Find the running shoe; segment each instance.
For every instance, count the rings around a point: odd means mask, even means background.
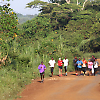
[[[66,75],[67,77],[67,72]]]
[[[78,76],[78,73],[76,73],[76,76]]]
[[[45,79],[42,79],[42,83],[44,80]]]

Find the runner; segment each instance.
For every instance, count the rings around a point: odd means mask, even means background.
[[[82,63],[83,61],[82,70],[84,74],[85,77],[86,68],[87,60],[86,62],[85,58],[83,58]]]
[[[78,68],[78,72],[80,73],[77,74],[81,75],[81,72],[83,63],[80,58],[79,59],[76,63]]]
[[[97,73],[97,71],[99,63],[98,64],[97,58],[95,58],[94,65],[94,77]]]
[[[65,72],[66,77],[67,75],[67,67],[69,64],[68,58],[67,60],[65,55],[65,59],[63,59],[64,66]]]
[[[76,62],[79,60],[77,58],[76,55],[73,61],[76,74],[77,75],[78,75],[77,70],[78,70]]]
[[[40,73],[41,79],[41,84],[44,80],[44,73],[46,69],[46,67],[43,63],[42,61],[41,63],[38,67]],[[43,77],[43,78],[42,79],[42,77]]]
[[[89,71],[89,75],[92,75],[92,71],[93,61],[92,63],[91,59],[89,59],[88,66]]]
[[[95,58],[93,54],[91,60],[93,62],[92,71],[92,75],[94,75],[94,64]]]
[[[55,64],[56,63],[54,59],[53,61],[53,57],[52,57],[48,64],[49,64],[49,65],[51,72],[51,78],[53,76],[53,72]]]
[[[93,54],[91,60],[93,63],[95,60],[95,58]]]
[[[63,62],[60,57],[58,61],[59,72],[59,76],[62,76],[62,68]]]

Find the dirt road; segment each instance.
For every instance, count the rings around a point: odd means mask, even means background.
[[[27,88],[23,90],[22,95],[21,93],[22,98],[18,98],[15,100],[100,100],[100,75],[94,76],[77,76],[73,75],[73,72],[71,72],[67,74],[69,75],[67,76],[63,76],[61,77],[55,76],[48,78],[47,77],[44,81],[44,83],[40,83],[40,79],[36,80],[33,80],[31,84],[25,87]]]

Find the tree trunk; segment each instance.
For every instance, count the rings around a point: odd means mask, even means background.
[[[77,6],[78,4],[78,0],[77,1]]]
[[[70,4],[70,0],[66,0],[67,3]]]
[[[83,9],[85,5],[85,4],[88,0],[85,0],[84,4],[83,2]]]

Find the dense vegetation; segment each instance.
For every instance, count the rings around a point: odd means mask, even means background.
[[[68,71],[72,71],[74,70],[72,61],[74,57],[75,56],[83,58],[84,57],[88,60],[91,56],[93,53],[96,57],[100,57],[100,27],[100,2],[87,2],[84,9],[83,10],[81,5],[77,5],[73,3],[69,4],[65,3],[61,5],[49,3],[49,4],[42,5],[40,10],[41,12],[39,15],[31,20],[29,20],[23,24],[22,25],[18,25],[18,19],[16,15],[17,14],[13,12],[13,10],[8,7],[9,5],[0,6],[0,57],[1,61],[7,54],[7,58],[5,62],[0,65],[0,92],[1,90],[0,98],[3,100],[9,100],[14,99],[15,95],[19,93],[20,89],[31,82],[31,79],[36,79],[34,78],[39,77],[39,73],[37,68],[41,61],[43,61],[47,68],[45,75],[49,76],[50,72],[48,66],[48,62],[51,58],[53,56],[57,63],[58,58],[60,57],[63,59],[66,55],[69,60],[69,62]],[[58,69],[56,64],[54,74],[58,74]]]

